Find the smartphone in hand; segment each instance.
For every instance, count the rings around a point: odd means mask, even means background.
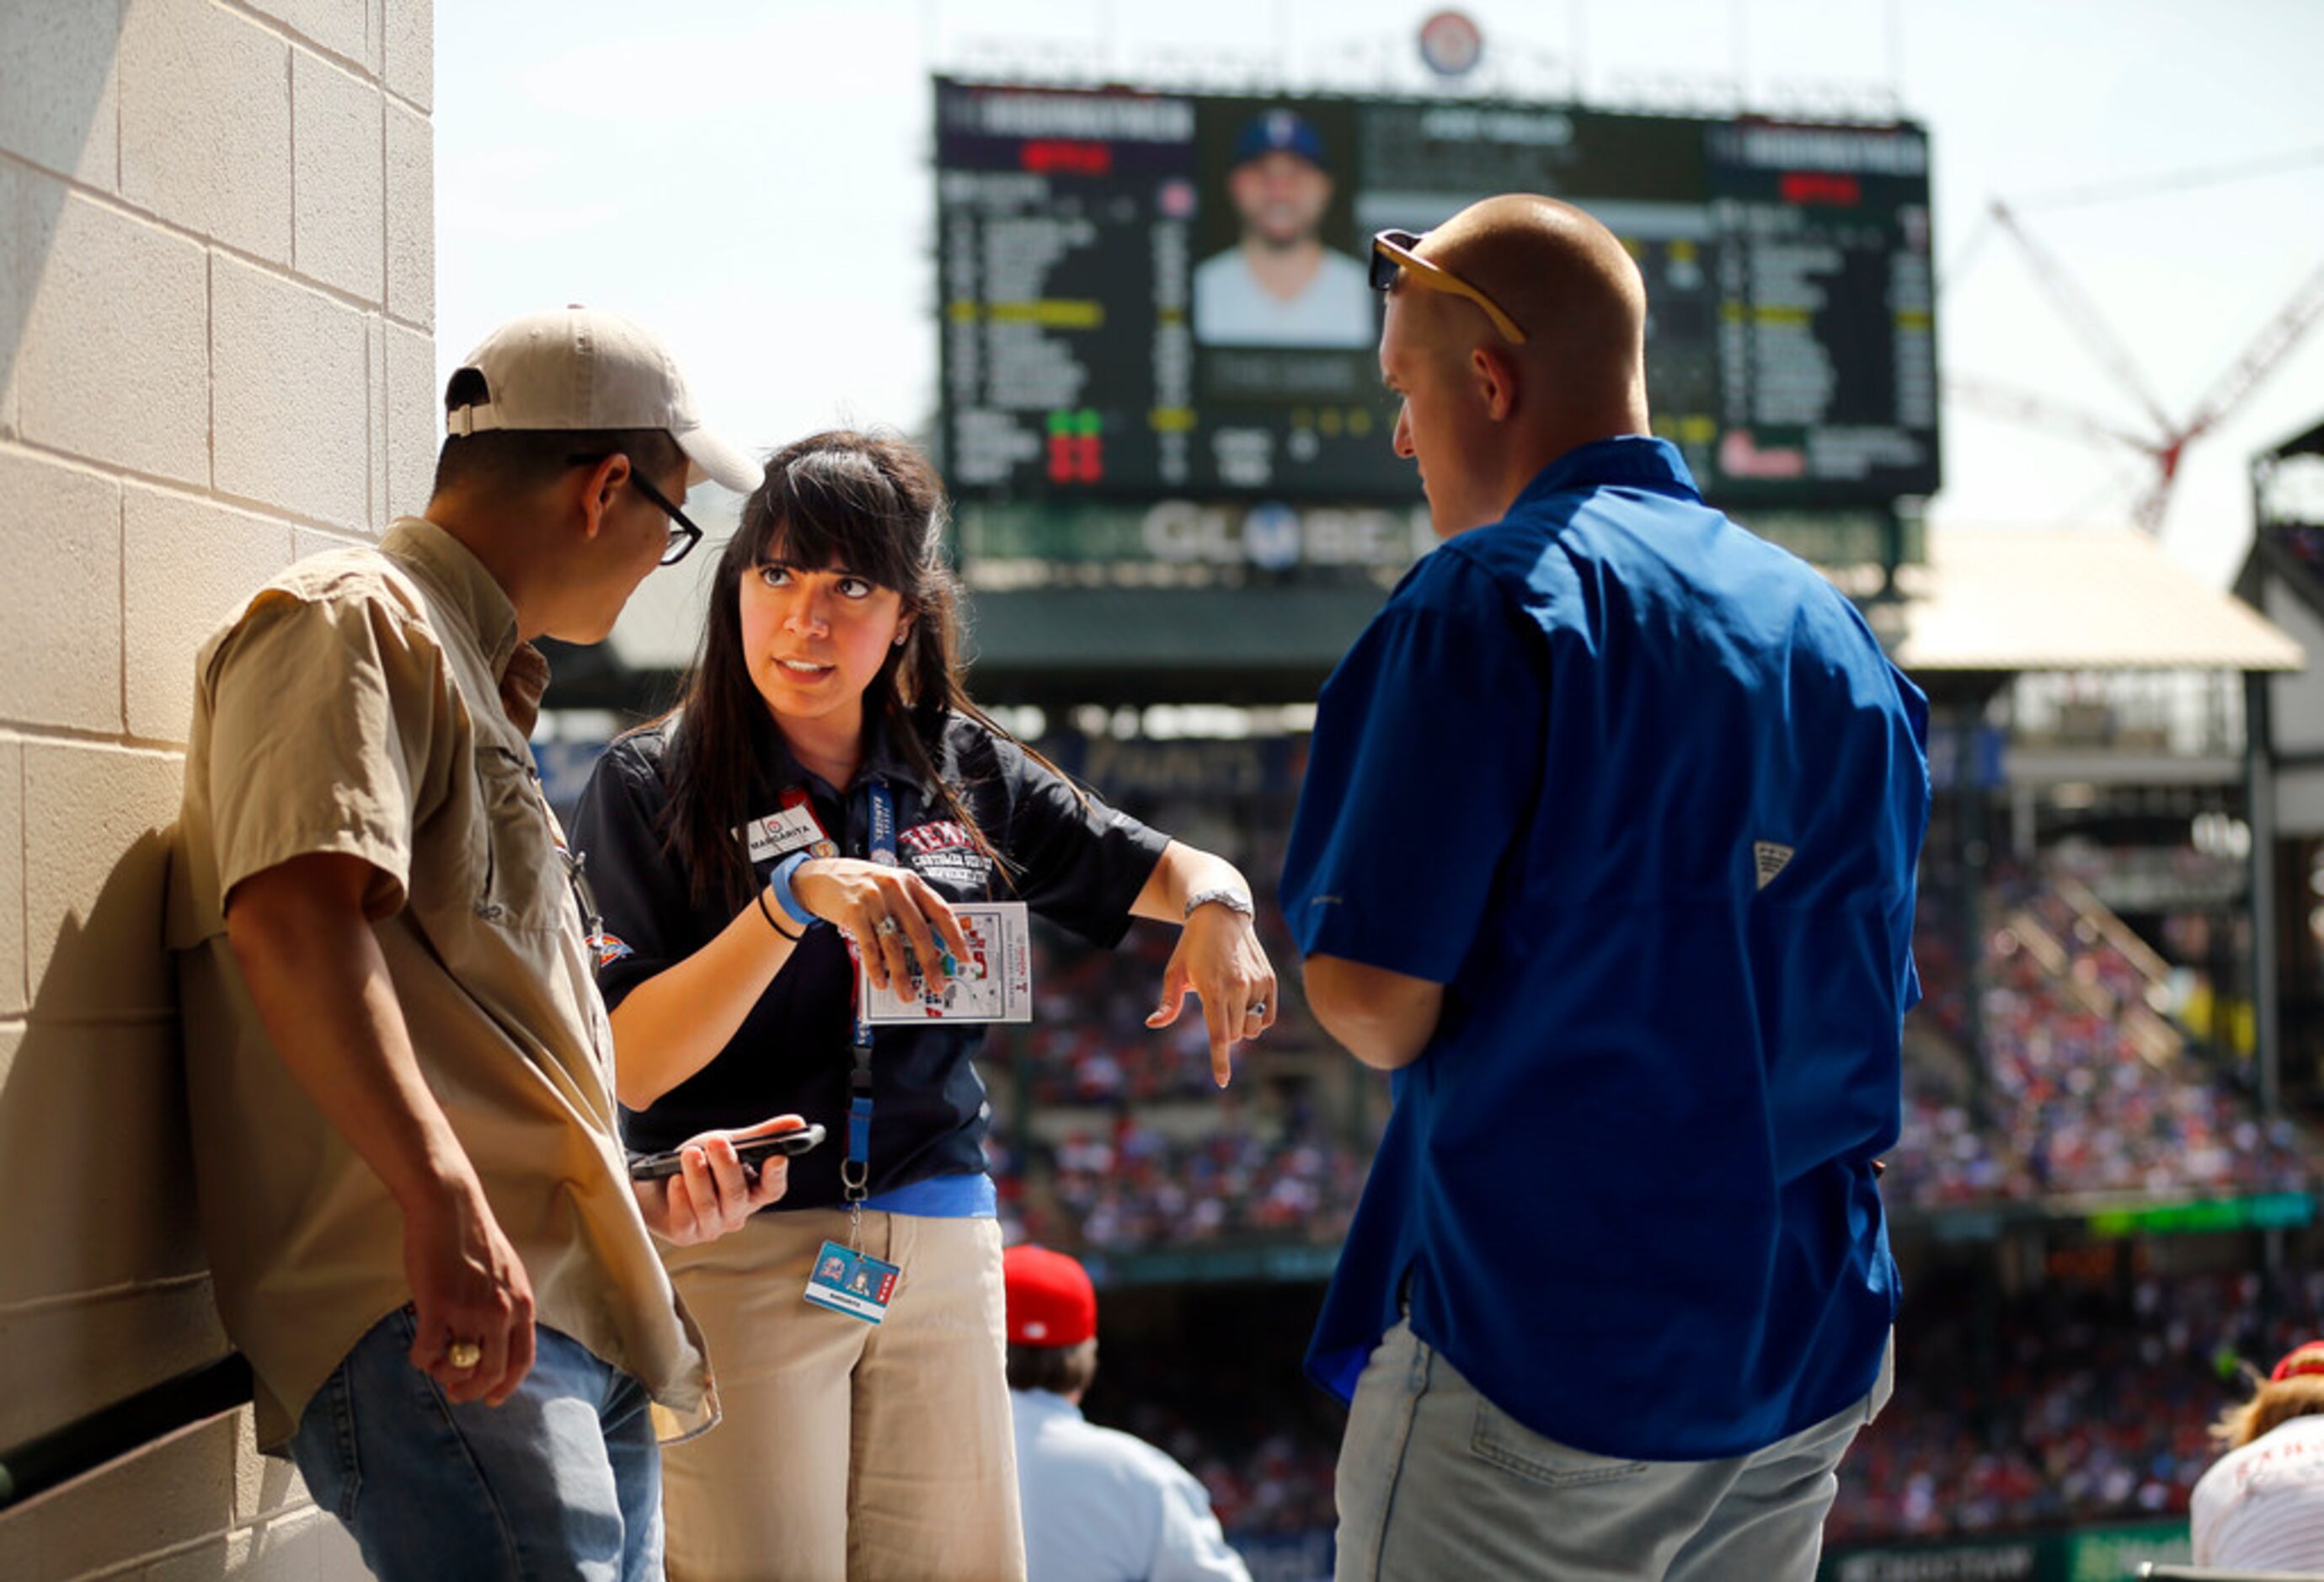
[[[755,1179],[757,1165],[767,1158],[798,1156],[822,1143],[826,1134],[824,1125],[812,1123],[788,1131],[736,1140],[733,1144],[747,1174]],[[635,1157],[630,1163],[630,1175],[636,1180],[659,1180],[679,1174],[683,1170],[680,1149]]]

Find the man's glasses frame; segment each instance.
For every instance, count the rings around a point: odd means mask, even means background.
[[[1373,290],[1383,292],[1391,290],[1401,273],[1424,289],[1464,298],[1480,308],[1500,337],[1513,345],[1526,345],[1526,334],[1508,315],[1481,290],[1413,251],[1425,234],[1389,228],[1375,234],[1369,263],[1369,282]]]
[[[682,561],[702,540],[704,532],[687,516],[679,505],[666,496],[647,479],[632,458],[629,480],[647,499],[671,518],[668,543],[658,565],[668,567]],[[568,466],[595,466],[615,452],[569,455],[566,459]]]

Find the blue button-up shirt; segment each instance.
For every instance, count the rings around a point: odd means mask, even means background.
[[[1916,861],[1928,810],[1925,698],[1887,661],[1860,614],[1814,570],[1704,505],[1672,446],[1632,437],[1582,446],[1544,470],[1500,522],[1454,537],[1416,564],[1323,688],[1281,893],[1298,947],[1446,985],[1432,1041],[1394,1080],[1396,1104],[1319,1321],[1309,1371],[1345,1398],[1407,1286],[1413,1328],[1499,1407],[1538,1432],[1595,1453],[1672,1461],[1720,1458],[1757,1450],[1858,1400],[1872,1385],[1898,1294],[1871,1162],[1899,1136],[1901,1017],[1919,995],[1909,949]]]

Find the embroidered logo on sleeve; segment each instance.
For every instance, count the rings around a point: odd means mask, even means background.
[[[1754,842],[1753,850],[1757,889],[1763,890],[1779,875],[1794,856],[1795,847],[1769,841]]]
[[[608,932],[602,931],[590,937],[589,943],[596,954],[598,967],[602,968],[633,954],[633,948],[617,936]]]

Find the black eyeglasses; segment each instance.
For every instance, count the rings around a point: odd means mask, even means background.
[[[674,565],[684,560],[703,538],[703,531],[687,518],[681,508],[650,482],[632,460],[628,480],[652,504],[664,512],[671,520],[667,545],[659,564],[665,567]],[[593,466],[605,460],[612,453],[567,456],[567,466]]]

